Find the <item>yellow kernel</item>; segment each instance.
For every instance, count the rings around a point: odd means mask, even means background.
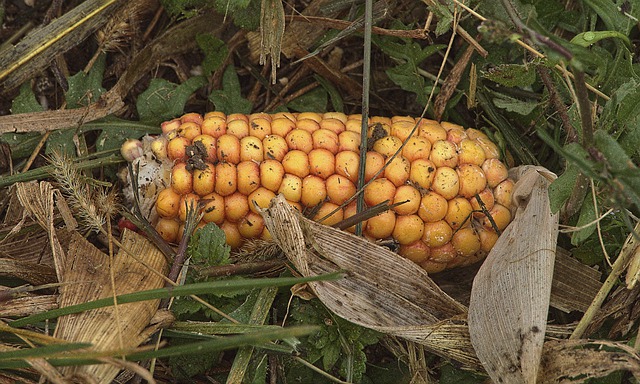
[[[180,119],[176,118],[169,121],[162,122],[161,124],[161,128],[162,132],[164,135],[168,135],[169,133],[177,131],[177,130],[181,124]]]
[[[297,118],[298,120],[302,120],[309,119],[319,124],[322,119],[322,115],[318,113],[312,112],[302,112],[298,114]]]
[[[167,155],[169,159],[173,161],[182,162],[187,160],[186,149],[191,143],[189,140],[183,137],[178,136],[173,138],[168,142],[167,147]]]
[[[395,227],[396,219],[396,215],[393,211],[389,210],[378,215],[368,219],[365,230],[366,234],[376,239],[383,239],[387,238],[391,236]]]
[[[176,217],[178,214],[179,207],[181,195],[177,193],[170,187],[161,191],[158,195],[156,202],[156,211],[160,217],[170,219]]]
[[[337,153],[335,157],[335,172],[338,174],[346,177],[350,180],[355,183],[358,177],[359,161],[359,155],[357,152],[349,151],[342,151]]]
[[[291,150],[283,157],[282,164],[286,173],[292,174],[302,178],[306,177],[310,173],[309,159],[307,153],[299,150]]]
[[[237,191],[247,196],[252,192],[259,187],[261,182],[260,177],[260,168],[259,164],[253,161],[243,161],[237,165]]]
[[[396,121],[391,124],[391,130],[390,134],[398,138],[402,141],[407,140],[411,134],[414,136],[418,136],[418,130],[416,129],[413,135],[412,132],[416,124],[412,121],[400,121]]]
[[[440,246],[431,248],[430,260],[434,262],[441,263],[449,263],[455,259],[457,255],[456,250],[450,242]]]
[[[381,154],[386,157],[390,157],[396,153],[402,144],[402,141],[396,137],[392,136],[387,136],[380,139],[376,140],[373,146],[373,150]]]
[[[286,200],[293,202],[299,202],[301,198],[302,192],[302,179],[294,174],[286,173],[283,178],[282,182],[278,190],[278,194],[282,194]]]
[[[446,140],[447,134],[446,130],[437,122],[433,120],[421,119],[418,124],[419,124],[419,136],[427,138],[432,144],[440,140]]]
[[[403,203],[393,208],[394,211],[400,215],[404,215],[415,214],[418,210],[420,206],[422,198],[419,191],[415,187],[408,185],[402,185],[397,188],[392,202],[394,204],[402,202]]]
[[[440,195],[432,191],[427,191],[422,197],[418,211],[418,215],[426,222],[435,222],[444,219],[448,210],[448,203],[446,199]]]
[[[178,131],[179,135],[188,139],[188,140],[192,140],[195,137],[201,134],[201,130],[199,125],[193,122],[183,122],[178,129]]]
[[[433,182],[435,175],[436,171],[436,167],[431,160],[425,159],[420,158],[413,161],[410,168],[409,180],[416,185],[422,188],[426,189],[430,188]]]
[[[454,230],[464,226],[465,227],[470,225],[471,221],[471,214],[473,210],[472,206],[468,200],[462,197],[457,197],[448,201],[448,208],[445,220]]]
[[[204,196],[213,192],[215,184],[215,167],[210,163],[204,163],[204,169],[195,169],[193,172],[193,191],[200,196]]]
[[[337,174],[333,174],[326,179],[326,183],[327,195],[330,202],[339,205],[343,204],[345,202],[355,194],[356,190],[356,185],[347,178],[343,176]]]
[[[158,233],[162,239],[169,243],[176,243],[178,240],[178,236],[180,224],[176,220],[170,219],[160,218],[156,224],[155,228]]]
[[[275,160],[264,160],[260,165],[260,175],[261,185],[267,189],[274,192],[279,190],[283,177],[285,173],[285,169],[281,163]]]
[[[260,117],[254,119],[250,121],[249,126],[249,135],[257,138],[262,141],[268,135],[272,134],[271,121],[264,118]]]
[[[237,223],[230,222],[225,220],[219,227],[225,233],[226,241],[227,245],[234,249],[239,248],[242,244],[244,240],[238,229]]]
[[[319,124],[321,129],[327,129],[337,134],[339,134],[345,131],[346,130],[345,123],[338,119],[330,118],[325,118],[321,120]]]
[[[459,186],[458,174],[455,170],[449,167],[441,167],[436,169],[436,170],[431,187],[432,190],[448,200],[453,198],[458,194]]]
[[[286,136],[291,130],[295,129],[296,125],[295,121],[287,118],[276,118],[272,119],[271,126],[271,130],[272,134],[282,137],[286,137]]]
[[[478,231],[479,238],[481,243],[481,250],[485,252],[489,252],[493,247],[497,241],[499,236],[497,233],[490,229],[484,227],[480,227]]]
[[[313,175],[308,175],[302,179],[302,192],[300,201],[304,206],[309,207],[313,207],[325,201],[327,196],[325,180],[317,176]]]
[[[320,129],[313,132],[312,135],[313,147],[316,149],[325,149],[329,151],[334,154],[338,153],[339,144],[339,140],[338,135],[334,132],[330,130],[326,129]]]
[[[239,233],[243,238],[248,239],[255,238],[259,238],[265,229],[265,225],[264,220],[261,215],[253,212],[249,212],[237,225]]]
[[[430,154],[429,158],[437,167],[441,167],[445,166],[447,167],[454,168],[458,163],[458,156],[455,143],[446,140],[440,140],[433,143]]]
[[[383,169],[385,162],[384,156],[377,152],[370,151],[366,153],[365,173],[365,182],[368,182],[375,177],[380,177],[381,171]]]
[[[249,211],[249,205],[246,194],[245,196],[239,192],[236,192],[232,194],[224,197],[224,211],[225,219],[232,222],[237,222],[244,218]]]
[[[227,121],[227,133],[236,137],[240,139],[249,135],[249,124],[247,120],[241,119],[235,120]]]
[[[226,114],[220,111],[211,111],[206,113],[205,113],[204,117],[205,121],[207,118],[211,118],[215,117],[220,118],[224,118],[226,122]]]
[[[252,160],[260,162],[264,159],[263,155],[264,156],[262,140],[257,137],[253,136],[246,136],[240,140],[240,162],[245,161]]]
[[[318,122],[314,120],[306,118],[302,118],[302,120],[299,116],[296,122],[296,128],[299,129],[306,131],[310,133],[311,133],[321,128]]]
[[[445,220],[440,220],[435,222],[426,222],[424,226],[422,241],[430,247],[439,247],[444,245],[448,243],[451,239],[453,235],[453,230]]]
[[[489,188],[494,188],[503,181],[507,179],[508,175],[508,170],[506,166],[498,159],[494,158],[490,158],[485,160],[482,165],[481,165],[486,177]]]
[[[412,215],[400,215],[396,217],[396,221],[392,236],[399,244],[406,245],[410,244],[421,239],[424,231],[424,223],[419,216],[414,214]]]
[[[345,125],[346,130],[360,134],[362,126],[361,119],[348,119]]]
[[[201,126],[201,131],[203,135],[207,135],[217,138],[226,133],[227,128],[226,117],[214,116],[205,118]]]
[[[190,113],[187,113],[180,117],[180,121],[184,124],[184,123],[191,122],[199,126],[203,123],[203,118],[200,114],[193,112]]]
[[[217,139],[209,135],[202,134],[193,138],[192,144],[198,147],[206,153],[205,160],[211,163],[217,163]]]
[[[496,203],[493,208],[489,212],[489,214],[493,220],[497,227],[499,231],[503,231],[511,221],[511,213],[509,209],[502,205]],[[491,222],[488,217],[485,217],[482,222],[483,226],[489,229],[493,229]]]
[[[477,196],[472,197],[470,200],[471,205],[474,211],[474,217],[479,217],[477,218],[483,217],[482,212],[482,207],[479,201],[481,201],[484,206],[487,210],[491,210],[493,207],[495,202],[493,192],[489,188],[485,188],[484,190],[480,192]],[[481,199],[478,201],[477,197]]]
[[[344,214],[342,209],[336,204],[329,202],[324,202],[319,208],[313,218],[313,220],[320,222],[325,225],[332,226],[343,220]],[[326,216],[330,214],[327,218]]]
[[[319,176],[326,179],[329,176],[335,172],[335,156],[331,152],[327,150],[322,148],[311,150],[308,155],[310,173],[313,175]]]
[[[411,165],[409,161],[405,158],[401,156],[397,156],[387,163],[386,167],[383,173],[383,177],[389,180],[397,187],[402,185],[409,179],[410,175],[410,171]]]
[[[217,138],[217,159],[222,162],[226,162],[234,164],[238,164],[240,161],[240,139],[232,134],[225,134]]]
[[[222,196],[227,196],[235,192],[237,188],[237,170],[236,165],[229,163],[218,163],[215,167],[216,172],[215,181],[215,185],[214,189],[216,193],[220,194]]]
[[[488,159],[493,158],[500,158],[500,151],[498,147],[487,137],[482,137],[482,136],[475,139],[478,144],[482,147],[485,153],[485,157]]]
[[[261,208],[267,208],[272,200],[275,196],[275,193],[272,191],[263,187],[260,187],[253,192],[248,196],[249,207],[252,212],[259,213],[256,205]]]
[[[381,178],[375,180],[365,187],[364,192],[364,199],[365,203],[369,206],[373,206],[381,203],[387,200],[390,202],[393,201],[395,195],[396,189],[395,185],[392,182],[385,178]]]
[[[469,139],[465,139],[460,142],[458,152],[458,160],[459,164],[465,164],[467,163],[482,166],[486,158],[484,151],[480,145],[474,140]]]
[[[339,145],[338,151],[350,151],[359,153],[360,146],[361,142],[360,134],[355,132],[349,131],[345,131],[340,133],[338,137]]]
[[[460,126],[456,126],[449,129],[443,126],[446,122],[441,123],[441,124],[447,131],[447,141],[449,141],[456,144],[460,144],[462,140],[466,139],[468,138],[466,133],[464,129]]]
[[[224,197],[223,197],[216,193],[211,193],[211,194],[203,196],[202,200],[204,204],[202,212],[203,212],[203,220],[208,223],[212,222],[216,224],[220,224],[224,221],[225,217],[225,212]]]
[[[455,249],[458,255],[465,258],[472,256],[481,250],[481,242],[479,238],[474,229],[470,227],[465,227],[467,228],[462,228],[455,232],[452,238],[451,243]]]
[[[265,137],[262,143],[264,150],[264,159],[271,159],[279,161],[283,161],[282,160],[289,150],[288,145],[284,137],[275,135],[270,135]]]
[[[193,176],[191,172],[186,169],[186,163],[178,163],[173,166],[171,174],[171,185],[175,192],[182,195],[192,192],[193,188]]]
[[[470,198],[483,191],[487,185],[485,174],[479,166],[474,164],[460,164],[457,169],[459,181],[459,189],[458,194],[468,198]]]
[[[418,240],[410,244],[402,245],[401,244],[397,252],[402,256],[412,261],[417,264],[419,264],[425,261],[429,258],[430,254],[430,249],[422,240]]]
[[[430,154],[431,147],[431,143],[427,139],[423,137],[411,136],[413,137],[409,138],[402,151],[402,155],[406,158],[411,162],[418,159],[428,159]]]
[[[323,114],[322,119],[323,119],[321,122],[327,119],[336,119],[338,120],[344,124],[347,122],[347,117],[344,113],[338,112],[327,112]]]
[[[285,139],[287,143],[290,150],[300,150],[308,154],[313,148],[313,142],[312,135],[310,132],[300,129],[294,129],[288,133]]]
[[[495,187],[493,192],[494,194],[495,202],[502,205],[506,207],[511,207],[514,183],[511,179],[506,179],[499,184]]]

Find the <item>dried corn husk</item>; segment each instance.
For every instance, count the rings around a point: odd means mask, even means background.
[[[262,211],[266,225],[275,241],[302,275],[309,276],[341,270],[347,271],[345,277],[339,281],[310,283],[310,287],[320,300],[334,313],[354,323],[425,345],[432,352],[456,360],[473,369],[481,369],[480,362],[491,361],[492,355],[484,353],[479,361],[471,345],[470,330],[466,322],[467,309],[442,291],[424,271],[413,263],[390,251],[348,233],[327,227],[307,219],[291,208],[282,196],[278,196],[268,209]],[[540,215],[546,194],[547,179],[543,176],[547,171],[540,168],[519,168],[514,176],[521,179],[517,184],[519,209],[514,228],[534,228],[538,238],[543,231],[540,223],[523,216],[532,212]],[[530,262],[537,263],[540,257],[545,267],[536,269],[541,275],[535,285],[525,285],[525,295],[530,295],[540,284],[544,289],[536,303],[544,306],[533,319],[539,328],[535,341],[543,338],[553,270],[553,256],[557,229],[557,218],[547,212],[537,220],[546,220],[544,228],[548,228],[548,241]],[[493,308],[490,318],[483,317],[490,312],[475,309],[475,322],[482,321],[482,329],[491,328],[496,322],[496,317],[509,318],[508,314],[496,312],[489,302],[494,299],[485,299],[486,308]],[[491,253],[506,254],[515,240],[510,236],[511,230],[502,235],[502,245],[497,245]],[[509,348],[501,347],[501,343],[510,343],[511,339],[498,339],[488,346],[501,348],[503,352]],[[534,352],[538,358],[542,347],[542,342]],[[486,284],[489,290],[495,282],[487,279]]]
[[[114,282],[117,295],[162,287],[165,281],[156,274],[150,272],[149,268],[166,274],[167,262],[161,252],[149,241],[136,233],[125,230],[122,241],[122,248],[113,259],[114,263],[111,267],[109,256],[100,251],[76,232],[72,233],[67,256],[70,261],[63,275],[65,284],[60,288],[60,307],[82,303],[113,296],[109,268],[113,268]],[[159,300],[123,304],[60,317],[53,337],[75,342],[87,342],[93,344],[94,350],[127,350],[137,347],[149,334],[146,328],[157,311]],[[67,367],[61,370],[67,374],[84,374],[95,378],[97,383],[110,383],[120,370],[119,366],[104,364],[100,365]],[[140,261],[134,260],[130,254],[136,255]]]
[[[512,177],[518,180],[513,193],[516,209],[515,218],[500,237],[480,269],[474,280],[469,308],[469,329],[472,343],[479,359],[492,379],[497,382],[520,383],[535,383],[543,347],[552,281],[557,238],[558,216],[551,213],[547,190],[555,175],[541,167],[524,166],[512,170]]]

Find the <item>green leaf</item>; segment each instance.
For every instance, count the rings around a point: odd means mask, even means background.
[[[539,104],[537,101],[524,101],[502,94],[497,94],[493,101],[494,105],[499,108],[525,116],[529,115]]]
[[[332,83],[328,81],[324,78],[320,76],[314,75],[314,79],[319,82],[328,94],[333,108],[332,110],[338,112],[344,112],[344,104],[340,93],[336,87]]]
[[[45,109],[39,104],[31,87],[29,82],[27,80],[20,88],[18,96],[12,101],[11,110],[12,114],[28,113],[33,112],[40,112]]]
[[[205,75],[208,76],[214,71],[220,68],[228,54],[228,49],[224,41],[210,34],[201,34],[196,36],[196,42],[205,55],[202,64],[203,70]]]
[[[120,304],[190,295],[211,294],[221,294],[231,292],[243,291],[248,289],[268,287],[287,286],[310,281],[333,280],[341,277],[340,272],[308,278],[293,278],[289,277],[279,278],[264,278],[250,279],[246,278],[230,280],[197,283],[166,288],[162,288],[136,292],[117,296],[117,300]],[[61,316],[114,305],[113,296],[89,302],[56,309],[15,320],[8,324],[13,327],[20,327]]]
[[[85,106],[97,101],[100,96],[106,91],[102,86],[103,77],[106,60],[106,54],[101,54],[95,62],[88,74],[81,71],[68,78],[69,88],[65,94],[65,98],[68,108],[77,108]]]
[[[449,364],[444,364],[441,369],[441,373],[439,381],[440,384],[475,384],[483,382],[484,378],[469,371],[467,371],[456,368]]]
[[[208,223],[203,227],[195,231],[188,245],[188,255],[190,255],[194,265],[206,267],[230,264],[229,256],[230,254],[230,248],[225,241],[225,233],[218,226],[213,223]]]
[[[608,164],[612,172],[617,173],[623,172],[627,170],[631,167],[636,168],[631,159],[618,142],[607,133],[602,130],[597,130],[594,134],[594,144],[602,153],[605,157]]]
[[[327,110],[328,95],[326,90],[320,87],[314,89],[299,97],[293,100],[287,104],[287,108],[300,112],[312,111],[317,112],[326,112]]]
[[[598,41],[609,38],[615,38],[619,39],[625,43],[627,47],[631,47],[631,43],[628,37],[617,31],[588,31],[575,35],[570,41],[571,43],[579,45],[583,47],[587,47],[598,42]]]
[[[46,142],[45,154],[50,155],[54,152],[60,153],[72,158],[77,157],[75,142],[75,138],[78,131],[77,129],[72,128],[70,129],[65,129],[53,131],[48,138]]]
[[[595,209],[594,205],[591,199],[586,199],[582,206],[582,207],[576,227],[580,228],[588,224],[593,222],[596,218]],[[571,239],[571,243],[575,246],[580,244],[592,235],[595,231],[597,227],[594,223],[584,228],[572,233]]]
[[[426,105],[428,98],[428,96],[432,88],[431,86],[427,86],[424,78],[417,72],[417,68],[414,63],[408,62],[384,71],[390,79],[403,90],[416,94],[417,98],[417,102],[421,105]]]
[[[609,0],[584,0],[584,3],[594,10],[602,20],[608,30],[612,30],[620,32],[625,35],[628,35],[631,29],[636,23],[633,19],[620,11],[616,2]],[[638,15],[637,5],[635,8],[630,10],[635,16],[637,19]]]
[[[492,81],[507,87],[526,87],[530,86],[535,82],[536,76],[535,67],[530,64],[525,65],[517,64],[504,64],[493,67],[487,71],[482,72],[482,76]]]
[[[578,167],[569,162],[565,171],[555,180],[549,185],[549,192],[550,204],[552,213],[558,212],[570,197],[572,193],[580,173]],[[564,147],[564,151],[571,153],[577,157],[586,158],[588,155],[586,151],[577,143],[571,143]]]
[[[96,141],[96,150],[101,151],[116,149],[120,148],[125,141],[130,138],[140,138],[147,134],[157,134],[161,132],[158,126],[130,121],[109,116],[101,120],[92,122],[91,124],[100,128],[101,132]]]
[[[42,134],[38,133],[7,133],[0,135],[0,142],[8,144],[11,151],[11,156],[14,160],[28,157],[36,147],[42,138]]]
[[[240,83],[234,67],[233,65],[229,65],[226,69],[223,75],[222,86],[222,90],[213,90],[209,96],[209,100],[214,104],[216,110],[223,112],[226,114],[239,113],[250,114],[252,107],[252,103],[248,100],[242,97],[241,92]]]
[[[140,120],[152,123],[159,124],[163,121],[176,117],[184,112],[184,107],[187,101],[195,91],[206,84],[206,78],[202,76],[195,76],[186,80],[183,84],[177,85],[166,80],[157,78],[152,79],[149,86],[144,92],[139,95],[136,105]]]

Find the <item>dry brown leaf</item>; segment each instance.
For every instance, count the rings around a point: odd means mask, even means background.
[[[548,196],[548,186],[555,175],[542,167],[522,166],[511,171],[512,177],[517,181],[513,194],[516,211],[514,220],[505,230],[481,267],[474,280],[469,308],[469,327],[472,344],[486,371],[495,382],[522,383],[536,383],[544,339],[551,289],[558,228],[558,216],[551,213]]]
[[[544,352],[538,382],[543,383],[583,383],[592,378],[602,377],[619,370],[628,370],[633,374],[636,380],[640,380],[640,356],[636,350],[625,344],[601,340],[595,341],[594,340],[572,340],[549,341],[544,344]]]
[[[479,364],[471,347],[465,322],[466,308],[443,292],[419,266],[389,250],[346,232],[322,225],[305,218],[298,212],[292,209],[282,195],[271,201],[271,206],[262,212],[266,225],[277,244],[282,248],[285,254],[303,276],[313,276],[336,271],[346,271],[346,276],[338,281],[308,283],[314,293],[333,313],[352,322],[387,334],[401,337],[425,345],[433,352],[459,361],[472,368],[478,368]]]
[[[62,274],[65,268],[66,259],[65,254],[61,246],[54,229],[54,196],[57,192],[49,182],[43,181],[39,182],[34,181],[25,183],[16,183],[16,189],[17,197],[27,213],[47,232],[49,243],[52,253],[56,274],[59,282],[62,281]]]
[[[68,341],[92,343],[94,349],[100,351],[107,350],[128,349],[138,346],[148,335],[145,330],[156,312],[160,300],[147,301],[118,305],[117,315],[113,306],[61,317],[58,322],[54,336]],[[72,232],[67,257],[72,261],[64,272],[64,284],[60,290],[60,307],[72,305],[113,296],[110,279],[109,257],[76,233]],[[140,263],[129,256],[125,249],[138,257],[148,265],[158,271],[166,271],[167,265],[163,254],[145,238],[133,232],[125,230],[122,242],[123,246],[114,259],[113,270],[117,295],[157,288],[164,286],[163,280]],[[101,365],[70,367],[62,369],[67,374],[84,373],[96,378],[101,383],[110,383],[119,371],[119,367],[105,364]]]
[[[22,317],[44,312],[53,309],[58,308],[57,296],[53,295],[39,295],[35,296],[30,296],[20,297],[3,302],[0,306],[0,317]]]

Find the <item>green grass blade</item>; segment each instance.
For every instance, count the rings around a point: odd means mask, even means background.
[[[288,286],[313,281],[338,279],[343,274],[339,273],[334,273],[314,277],[302,278],[293,278],[287,277],[281,278],[239,279],[198,283],[174,287],[157,289],[138,292],[117,296],[118,303],[123,304],[141,301],[161,299],[182,296],[208,294],[217,294],[233,292],[256,288]],[[9,325],[13,327],[20,327],[61,316],[113,305],[113,297],[111,297],[57,309],[29,316],[10,322]]]

